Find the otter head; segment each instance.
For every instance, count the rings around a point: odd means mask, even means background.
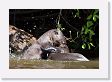
[[[53,45],[57,47],[58,47],[62,44],[66,44],[66,40],[62,32],[58,29],[53,29],[51,33],[51,35],[50,40],[53,41]]]

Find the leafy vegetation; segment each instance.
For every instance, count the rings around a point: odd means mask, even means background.
[[[76,42],[75,42],[77,38],[80,38],[81,42],[82,41],[81,45],[78,45],[83,49],[89,49],[89,50],[93,47],[95,47],[93,39],[93,37],[95,34],[95,28],[99,28],[95,25],[98,23],[99,17],[99,10],[98,9],[94,9],[90,11],[90,15],[89,13],[85,19],[84,18],[85,22],[82,26],[82,29],[76,32],[77,33],[75,38],[72,37],[72,33],[74,33],[74,31],[69,30],[69,35],[70,35],[68,39],[70,43],[72,48],[76,47]],[[76,9],[74,10],[76,13],[74,15],[72,11],[73,16],[74,20],[76,18],[81,19],[80,12],[81,14],[80,10],[81,11],[80,9]],[[60,18],[61,14],[59,14],[57,25],[56,27],[61,30],[66,30],[66,28],[63,28],[61,23],[60,22]]]
[[[81,37],[83,42],[82,47],[84,50],[86,48],[91,49],[91,47],[95,47],[93,43],[93,37],[95,34],[95,27],[96,29],[95,24],[96,24],[98,19],[99,19],[98,12],[98,10],[93,10],[87,18],[87,20],[85,21],[87,21],[83,27],[82,28],[81,33]]]

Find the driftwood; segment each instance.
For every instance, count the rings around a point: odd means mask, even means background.
[[[31,45],[36,41],[36,38],[34,37],[32,37],[34,36],[26,32],[21,29],[18,29],[17,27],[10,25],[9,26],[9,46],[15,50],[15,51],[19,53],[20,52],[21,52],[26,48]]]

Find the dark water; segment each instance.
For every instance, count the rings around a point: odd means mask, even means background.
[[[99,67],[99,61],[97,60],[93,60],[83,62],[85,61],[61,61],[47,60],[24,60],[20,59],[16,60],[14,59],[10,59],[9,62],[9,68],[12,69],[98,69]]]

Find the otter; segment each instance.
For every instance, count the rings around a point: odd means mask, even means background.
[[[43,59],[57,60],[60,61],[90,61],[88,59],[81,54],[79,53],[61,53],[62,50],[60,48],[54,47],[48,47],[50,48],[42,49],[43,53],[42,55]]]
[[[50,53],[48,59],[52,60],[65,61],[90,61],[88,59],[81,54],[79,53]]]
[[[64,53],[65,51],[65,49],[59,47],[55,47],[49,46],[51,47],[45,48],[46,49],[41,48],[42,52],[41,57],[42,55],[42,59],[48,59],[49,55],[49,54],[54,53]]]
[[[50,54],[52,50],[57,49],[56,52],[59,51],[61,53],[68,53],[69,51],[68,46],[66,44],[66,40],[63,34],[60,30],[56,29],[51,29],[53,30],[50,30],[46,32],[34,43],[26,50],[25,51],[23,54],[24,55],[20,58],[25,59],[47,59],[48,58],[48,54]],[[48,48],[52,47],[53,48],[54,46],[54,49],[51,50]]]
[[[10,42],[10,46],[13,47],[14,47],[14,48],[20,55],[22,59],[47,59],[49,54],[52,53],[69,53],[69,49],[67,45],[66,40],[62,32],[60,31],[62,30],[56,29],[52,29],[46,32],[38,39],[34,38],[33,40],[33,35],[31,35],[28,33],[27,33],[21,29],[16,28],[15,26],[9,25],[9,30]]]
[[[41,45],[40,45],[36,43],[35,43],[31,45],[23,54],[21,58],[22,59],[41,59],[42,50],[41,49]]]
[[[69,50],[67,45],[66,40],[62,32],[58,29],[54,29],[50,30],[44,33],[37,41],[43,48],[51,47],[51,46],[55,47],[59,47],[63,48],[63,52],[65,53],[69,53]]]

